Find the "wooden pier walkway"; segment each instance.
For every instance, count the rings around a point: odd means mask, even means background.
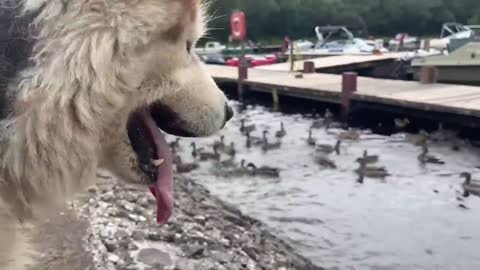
[[[427,112],[437,112],[480,118],[480,87],[445,84],[422,84],[418,82],[379,79],[358,77],[357,91],[349,98],[354,101],[364,101],[380,105],[393,106],[405,109],[414,109]],[[271,92],[276,91],[278,95],[282,95],[340,104],[342,100],[342,76],[338,75],[314,73],[310,74],[303,74],[303,78],[295,78],[294,74],[288,72],[257,69],[249,68],[248,77],[244,82],[250,91]],[[238,69],[233,67],[208,65],[207,69],[218,83],[227,82],[237,82],[238,74]]]
[[[367,67],[380,63],[378,62],[394,61],[400,59],[407,54],[404,52],[396,52],[394,53],[386,53],[379,55],[350,55],[328,56],[301,60],[295,61],[294,66],[294,71],[302,71],[304,66],[304,62],[308,61],[313,62],[316,70],[321,70],[346,66],[352,67],[353,70],[356,67]],[[287,63],[282,63],[255,67],[255,69],[278,71],[290,71],[290,63],[286,62]]]

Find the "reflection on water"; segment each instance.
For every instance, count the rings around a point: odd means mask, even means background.
[[[212,175],[212,168],[223,169],[210,162],[203,162],[200,169],[191,173],[217,196],[237,206],[246,213],[262,220],[281,236],[289,241],[300,252],[320,265],[330,269],[480,269],[480,254],[477,249],[480,244],[480,198],[470,197],[461,202],[461,179],[458,175],[464,171],[472,172],[475,178],[480,160],[477,149],[462,143],[459,151],[452,151],[452,141],[430,144],[430,153],[446,161],[445,165],[420,165],[417,158],[421,148],[409,142],[407,134],[397,134],[390,136],[381,136],[362,130],[360,140],[342,142],[341,154],[328,156],[337,164],[337,169],[324,169],[313,162],[314,149],[305,142],[312,120],[300,115],[289,115],[269,112],[266,108],[250,105],[247,110],[237,114],[222,132],[227,143],[233,141],[237,146],[237,160],[245,159],[256,164],[280,167],[280,179],[252,176],[224,177]],[[287,134],[282,140],[282,148],[264,153],[258,148],[245,149],[245,137],[239,133],[240,118],[246,118],[247,122],[256,124],[256,130],[251,135],[261,137],[261,130],[269,129],[269,140],[274,141],[273,135],[283,121]],[[380,154],[379,166],[385,166],[390,174],[384,181],[366,178],[363,185],[356,182],[357,177],[354,170],[359,166],[355,161],[366,148],[370,154]],[[334,144],[340,129],[316,129],[312,132],[318,143]],[[191,161],[189,145],[191,141],[184,138],[181,142],[183,159]],[[194,140],[207,149],[218,137]],[[467,209],[458,206],[465,205]]]

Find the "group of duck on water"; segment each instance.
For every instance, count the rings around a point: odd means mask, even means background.
[[[234,142],[226,143],[223,135],[211,145],[213,151],[207,151],[204,147],[200,148],[192,141],[190,145],[192,150],[191,155],[195,161],[186,164],[176,152],[181,148],[179,138],[169,144],[173,154],[173,162],[176,166],[177,173],[187,173],[199,168],[199,162],[204,161],[213,161],[219,164],[215,167],[223,169],[215,172],[227,176],[232,176],[255,175],[276,178],[280,176],[280,169],[275,167],[263,166],[258,166],[252,162],[247,162],[244,158],[238,164],[235,160],[237,152],[236,147]],[[327,129],[340,124],[332,121],[333,114],[327,109],[323,118],[313,122],[308,132],[308,136],[305,140],[306,144],[314,149],[314,162],[325,169],[336,169],[337,167],[333,160],[328,157],[332,154],[341,155],[341,148],[342,141],[355,141],[360,139],[360,133],[356,130],[350,128],[337,135],[337,139],[335,144],[319,144],[312,134],[313,129],[327,128]],[[257,147],[266,152],[273,150],[280,149],[282,145],[282,138],[288,135],[282,122],[280,125],[279,130],[275,132],[275,137],[274,141],[269,140],[268,136],[269,130],[262,130],[262,137],[255,137],[250,134],[257,130],[256,125],[252,124],[247,125],[246,120],[242,118],[239,130],[245,138],[245,148]],[[354,171],[358,176],[357,183],[364,183],[364,178],[384,179],[390,175],[384,166],[375,166],[379,161],[379,156],[370,154],[364,149],[363,155],[355,160],[360,166]],[[424,166],[428,164],[435,164],[440,165],[445,164],[445,162],[429,153],[428,142],[430,135],[427,131],[421,130],[413,143],[421,147],[421,151],[417,157],[420,164]],[[462,186],[464,191],[463,196],[468,197],[471,193],[480,197],[480,180],[473,180],[471,174],[466,171],[460,174],[465,180]],[[395,126],[398,128],[405,128],[409,123],[409,119],[395,119]],[[453,149],[458,150],[455,145]],[[226,160],[223,156],[227,156]]]

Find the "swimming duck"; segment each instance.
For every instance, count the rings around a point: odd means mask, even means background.
[[[278,138],[283,138],[286,134],[286,132],[284,128],[283,122],[281,122],[280,125],[280,130],[276,132],[275,136]]]
[[[221,149],[225,146],[224,139],[225,141],[225,137],[223,134],[222,136],[221,134],[220,139],[219,141],[214,141],[213,145],[215,145],[219,148],[217,149]]]
[[[424,130],[423,129],[419,131],[418,135],[414,135],[408,139],[413,144],[417,146],[421,146],[426,145],[430,136],[430,134]]]
[[[190,144],[192,148],[192,152],[191,153],[192,157],[197,158],[199,154],[200,151],[203,151],[204,148],[203,147],[199,148],[198,149],[195,142],[193,142]]]
[[[241,119],[241,123],[240,132],[245,133],[243,134],[248,133],[255,130],[256,128],[256,126],[254,124],[246,126],[245,123],[246,120],[245,119]]]
[[[247,166],[251,171],[253,175],[257,175],[271,177],[279,177],[279,169],[277,168],[265,166],[258,167],[253,163],[249,162]]]
[[[339,134],[338,139],[341,140],[350,140],[354,141],[359,140],[360,136],[359,132],[353,129],[349,128],[348,130]]]
[[[264,137],[262,145],[262,150],[265,151],[271,150],[278,149],[281,147],[281,141],[277,140],[279,141],[273,143],[269,143],[267,138],[265,134]]]
[[[180,138],[176,138],[175,140],[169,143],[170,148],[173,150],[175,150],[179,148],[180,146],[179,141],[180,143]]]
[[[310,127],[309,132],[309,134],[307,139],[306,140],[307,144],[311,146],[315,146],[316,144],[316,139],[312,137],[312,130]]]
[[[336,169],[337,167],[334,161],[333,161],[327,157],[323,155],[316,155],[314,159],[315,163],[323,167],[332,169]]]
[[[177,157],[176,167],[176,171],[179,173],[186,173],[190,172],[199,168],[199,166],[198,164],[194,162],[190,163],[183,163],[180,157]]]
[[[200,160],[205,161],[211,159],[209,160],[214,160],[219,161],[220,159],[220,153],[218,153],[218,147],[214,145],[213,148],[213,152],[199,152],[199,156]]]
[[[330,128],[333,120],[333,113],[331,113],[331,112],[327,107],[324,114],[324,123],[327,130]]]
[[[480,181],[478,180],[472,180],[471,174],[467,172],[463,172],[460,176],[465,178],[464,184],[463,182],[462,186],[464,191],[463,197],[467,197],[471,194],[478,196],[480,196]]]
[[[227,168],[236,166],[235,158],[236,157],[232,156],[230,158],[219,162],[219,164],[222,168],[223,167]]]
[[[325,153],[326,154],[330,154],[334,152],[338,155],[340,154],[340,150],[341,140],[336,140],[338,141],[334,144],[336,145],[324,144],[320,144],[316,145],[316,151]]]
[[[366,164],[374,163],[378,162],[379,158],[379,156],[377,155],[368,155],[368,154],[367,150],[364,150],[363,155],[361,158]]]
[[[359,175],[359,179],[357,180],[359,183],[363,183],[364,179],[364,177],[374,178],[378,178],[383,179],[389,175],[385,167],[379,167],[367,166],[365,162],[360,158],[356,160],[359,162],[359,168],[354,171]]]
[[[250,135],[250,132],[247,132],[246,135],[246,147],[249,148],[253,145],[255,146],[262,145],[264,140],[263,138],[255,137]],[[266,134],[264,130],[264,139],[266,136]]]
[[[410,123],[409,119],[408,118],[398,119],[400,118],[395,118],[394,121],[395,127],[398,129],[402,130],[406,128]]]
[[[431,155],[428,155],[428,147],[425,145],[423,145],[422,147],[422,151],[417,157],[419,161],[423,164],[429,163],[434,164],[445,164],[445,162]]]
[[[252,171],[248,168],[245,166],[246,160],[244,159],[242,159],[240,163],[240,167],[234,169],[229,171],[225,172],[225,175],[230,176],[237,176],[252,175]]]
[[[229,146],[225,146],[221,149],[223,152],[231,157],[234,157],[236,155],[236,151],[234,142],[231,142]]]

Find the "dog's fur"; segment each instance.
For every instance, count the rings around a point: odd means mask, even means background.
[[[0,84],[3,100],[10,100],[2,105],[4,119],[0,128],[0,234],[0,270],[8,258],[16,258],[14,238],[5,245],[4,238],[17,227],[16,221],[27,222],[43,216],[76,193],[93,184],[99,167],[105,168],[127,181],[139,184],[143,176],[137,169],[136,155],[132,149],[127,135],[126,124],[130,114],[139,108],[159,101],[180,117],[185,128],[197,136],[209,135],[222,128],[227,120],[225,114],[226,98],[203,68],[197,57],[187,51],[204,32],[204,5],[197,0],[0,0],[0,54]]]

